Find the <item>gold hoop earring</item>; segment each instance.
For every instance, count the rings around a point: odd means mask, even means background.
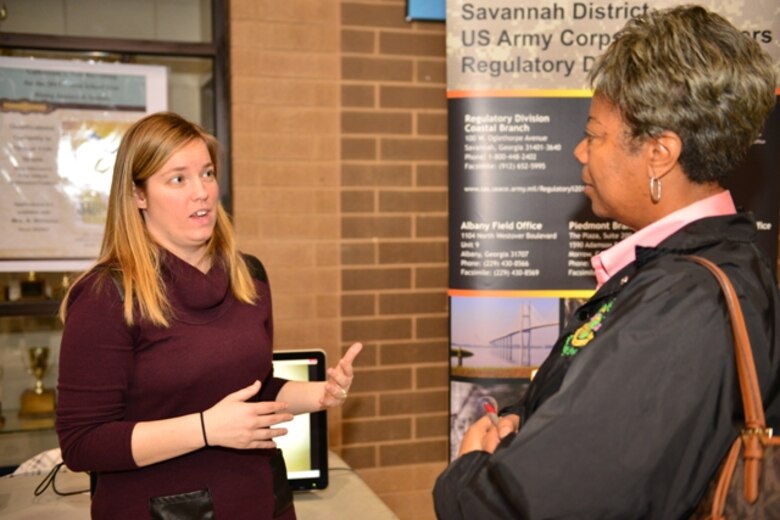
[[[650,193],[651,199],[653,203],[657,203],[661,200],[662,194],[662,186],[660,178],[657,178],[651,175],[650,180]]]

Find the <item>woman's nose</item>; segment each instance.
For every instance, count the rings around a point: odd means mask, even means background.
[[[205,200],[208,199],[209,193],[208,188],[204,179],[199,178],[194,182],[193,193],[193,198],[197,199],[201,199]]]
[[[586,140],[584,137],[577,145],[574,149],[573,153],[576,159],[582,164],[586,164],[587,160],[587,149]]]

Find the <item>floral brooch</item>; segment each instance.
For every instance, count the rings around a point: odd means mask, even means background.
[[[592,341],[595,337],[597,331],[602,327],[604,318],[609,313],[613,306],[614,300],[610,301],[602,305],[594,315],[585,323],[580,326],[575,332],[568,336],[563,346],[561,355],[565,357],[570,357],[576,355],[580,349]]]

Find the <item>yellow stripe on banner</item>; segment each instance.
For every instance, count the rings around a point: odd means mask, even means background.
[[[447,90],[447,96],[449,99],[478,97],[485,98],[498,98],[502,97],[521,98],[573,98],[571,97],[585,98],[592,97],[593,91],[589,89],[518,89],[516,90]]]
[[[596,292],[593,290],[480,290],[448,289],[448,296],[477,297],[503,297],[526,298],[589,298]]]

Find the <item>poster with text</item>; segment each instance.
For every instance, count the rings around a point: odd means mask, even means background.
[[[98,255],[102,238],[115,155],[123,133],[136,120],[146,114],[167,109],[167,71],[164,67],[120,64],[0,57],[0,141],[3,145],[0,157],[0,265],[4,271],[78,270],[89,265]]]
[[[628,19],[656,9],[685,3],[673,1],[639,2],[536,2],[447,0],[447,80],[449,139],[449,241],[451,457],[455,456],[460,439],[468,425],[485,413],[480,403],[492,396],[500,408],[517,401],[559,334],[571,312],[594,292],[595,280],[590,258],[630,235],[633,231],[619,223],[594,216],[581,181],[582,169],[572,152],[582,138],[591,100],[586,74]],[[758,222],[759,245],[770,259],[777,258],[779,180],[776,171],[780,151],[780,114],[776,109],[743,165],[729,178],[728,185],[737,204],[754,212]],[[703,2],[750,35],[780,64],[780,21],[775,0]]]

